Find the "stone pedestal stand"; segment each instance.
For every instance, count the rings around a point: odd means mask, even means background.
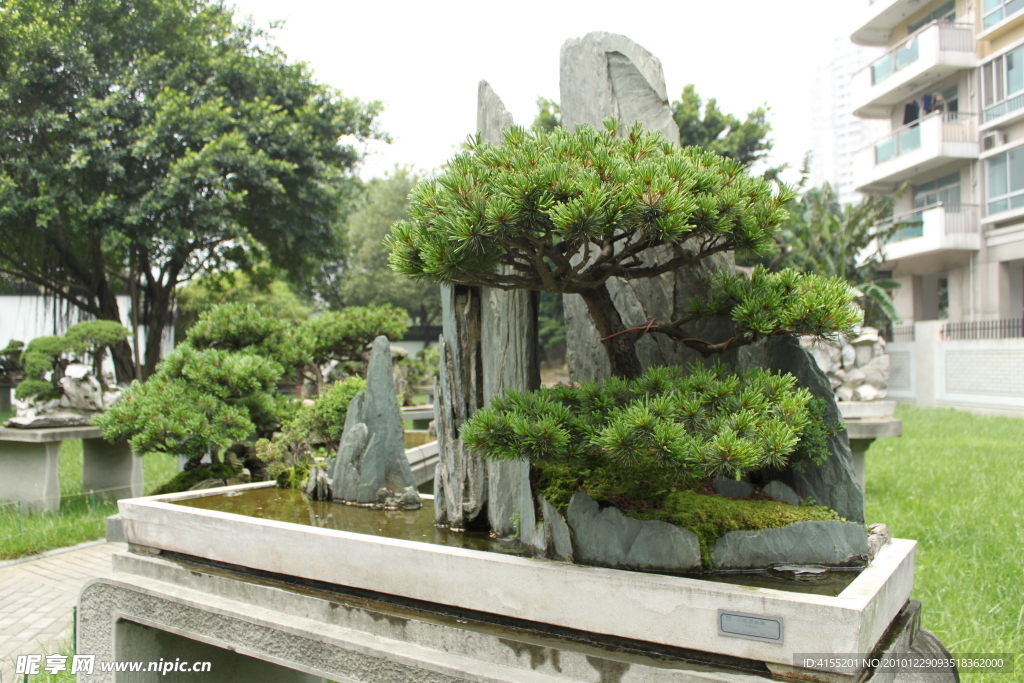
[[[95,491],[100,495],[115,500],[141,496],[143,492],[143,476],[141,459],[133,455],[126,443],[112,444],[102,438],[98,427],[68,427],[64,428],[29,429],[0,428],[0,504],[21,501],[25,511],[58,511],[60,506],[59,463],[60,442],[74,438],[83,440],[83,491]]]
[[[902,421],[893,418],[896,401],[846,402],[837,402],[846,425],[853,459],[853,465],[861,490],[865,490],[865,453],[875,439],[902,436]]]
[[[489,615],[316,582],[297,583],[285,577],[213,566],[184,557],[156,556],[139,549],[114,555],[114,575],[89,582],[81,591],[77,613],[78,652],[97,655],[97,661],[181,663],[209,662],[210,668],[202,676],[225,683],[350,681],[354,683],[391,683],[395,681],[505,683],[755,683],[773,678],[831,683],[909,683],[917,679],[904,673],[863,670],[849,676],[735,657],[712,654]],[[940,656],[946,651],[933,635],[920,627],[920,604],[910,600],[893,620],[873,658],[895,655]],[[201,675],[173,672],[165,676],[158,670],[133,674],[129,680],[143,682],[199,680]],[[950,683],[956,675],[948,671],[929,677],[930,683]],[[122,680],[97,668],[89,682]]]

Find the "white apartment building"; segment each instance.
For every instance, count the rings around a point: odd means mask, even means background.
[[[854,189],[866,193],[892,193],[906,184],[907,189],[896,201],[895,217],[906,225],[884,248],[886,266],[903,286],[897,293],[896,304],[906,323],[946,319],[952,322],[1021,321],[1024,316],[1024,0],[863,0],[863,11],[850,36],[856,45],[885,47],[885,52],[854,75],[851,84],[854,115],[888,122],[889,132],[857,151],[854,172]],[[1020,336],[1020,325],[1006,328],[1017,333],[1002,336]]]

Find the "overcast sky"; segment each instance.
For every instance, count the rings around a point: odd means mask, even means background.
[[[360,174],[365,178],[384,174],[400,163],[426,172],[437,168],[475,128],[477,84],[482,78],[490,83],[518,124],[529,125],[535,114],[537,96],[558,100],[559,50],[564,41],[596,30],[624,34],[653,53],[663,64],[670,99],[678,99],[685,84],[694,83],[700,96],[717,98],[721,109],[743,118],[748,111],[767,103],[775,141],[772,164],[787,163],[797,170],[810,146],[812,85],[816,68],[831,59],[834,38],[851,34],[853,18],[868,6],[868,0],[733,0],[729,2],[687,0],[661,1],[580,2],[524,0],[504,3],[428,1],[233,0],[237,11],[264,27],[271,21],[284,20],[284,26],[274,32],[277,44],[293,59],[310,63],[317,79],[363,100],[380,100],[386,105],[379,124],[393,137],[392,145],[374,144]],[[798,176],[794,170],[785,178],[794,183]]]

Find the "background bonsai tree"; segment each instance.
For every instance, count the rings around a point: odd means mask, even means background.
[[[156,373],[144,383],[133,382],[120,402],[95,420],[108,440],[127,440],[136,454],[161,453],[185,456],[192,462],[185,467],[191,472],[207,454],[217,466],[223,453],[237,475],[243,466],[262,470],[254,449],[233,446],[253,436],[268,439],[283,428],[288,443],[299,444],[303,454],[338,437],[327,423],[340,417],[336,430],[340,432],[349,400],[359,389],[359,382],[340,382],[338,390],[323,393],[327,403],[300,408],[299,400],[277,393],[277,383],[288,369],[316,367],[324,359],[342,360],[365,349],[382,327],[394,333],[404,331],[405,313],[395,309],[361,309],[328,314],[299,324],[263,315],[253,303],[231,303],[208,309],[189,330],[185,339],[159,365]],[[172,483],[164,490],[179,490],[207,478],[231,476],[230,471],[213,466]]]
[[[16,340],[10,340],[8,344],[4,349],[0,350],[0,382],[5,384],[12,383],[16,380],[19,381],[24,378],[24,369],[20,360],[25,346],[23,342]]]
[[[408,328],[408,315],[406,311],[388,305],[380,306],[353,306],[337,311],[330,311],[304,322],[299,331],[301,342],[308,349],[309,360],[304,367],[303,373],[316,384],[318,394],[324,393],[324,368],[333,361],[342,367],[342,374],[365,374],[366,350],[370,342],[378,336],[385,336],[392,340],[401,339]]]
[[[98,320],[78,323],[70,327],[64,335],[38,337],[30,341],[21,356],[20,362],[24,369],[25,379],[20,382],[15,390],[15,397],[22,400],[33,399],[46,401],[60,398],[64,393],[61,383],[65,370],[70,363],[85,361],[89,364],[102,392],[108,389],[103,370],[103,361],[111,348],[127,339],[130,333],[123,325],[112,321]]]
[[[636,124],[621,138],[616,120],[609,119],[603,132],[579,125],[573,134],[561,128],[530,132],[516,126],[506,130],[503,145],[472,144],[469,150],[452,160],[443,175],[418,185],[411,196],[410,220],[396,223],[388,240],[393,268],[412,277],[442,283],[580,294],[601,336],[614,376],[630,378],[642,373],[634,344],[643,332],[663,333],[707,355],[783,332],[825,336],[848,330],[859,320],[848,284],[837,278],[829,279],[787,271],[772,273],[758,267],[750,278],[738,273],[719,273],[707,281],[708,296],[692,300],[686,316],[627,330],[613,302],[606,282],[613,276],[627,280],[654,277],[719,253],[740,250],[757,254],[772,251],[778,226],[787,215],[784,207],[794,195],[788,188],[748,176],[741,163],[695,147],[679,148]],[[696,319],[724,315],[735,321],[736,335],[729,339],[703,340],[688,333],[686,326]]]
[[[262,316],[252,304],[228,304],[207,311],[190,330],[187,336],[159,365],[156,373],[145,383],[133,382],[120,402],[95,420],[108,440],[127,440],[135,453],[142,455],[158,452],[185,456],[196,463],[209,453],[215,463],[220,451],[254,433],[270,435],[295,409],[285,397],[276,394],[276,383],[288,366],[297,366],[308,359],[308,353],[281,321]]]

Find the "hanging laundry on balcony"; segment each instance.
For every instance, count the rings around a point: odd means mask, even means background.
[[[920,116],[920,107],[919,102],[915,100],[907,103],[905,106],[904,111],[903,125],[907,125],[916,121],[917,121]]]

